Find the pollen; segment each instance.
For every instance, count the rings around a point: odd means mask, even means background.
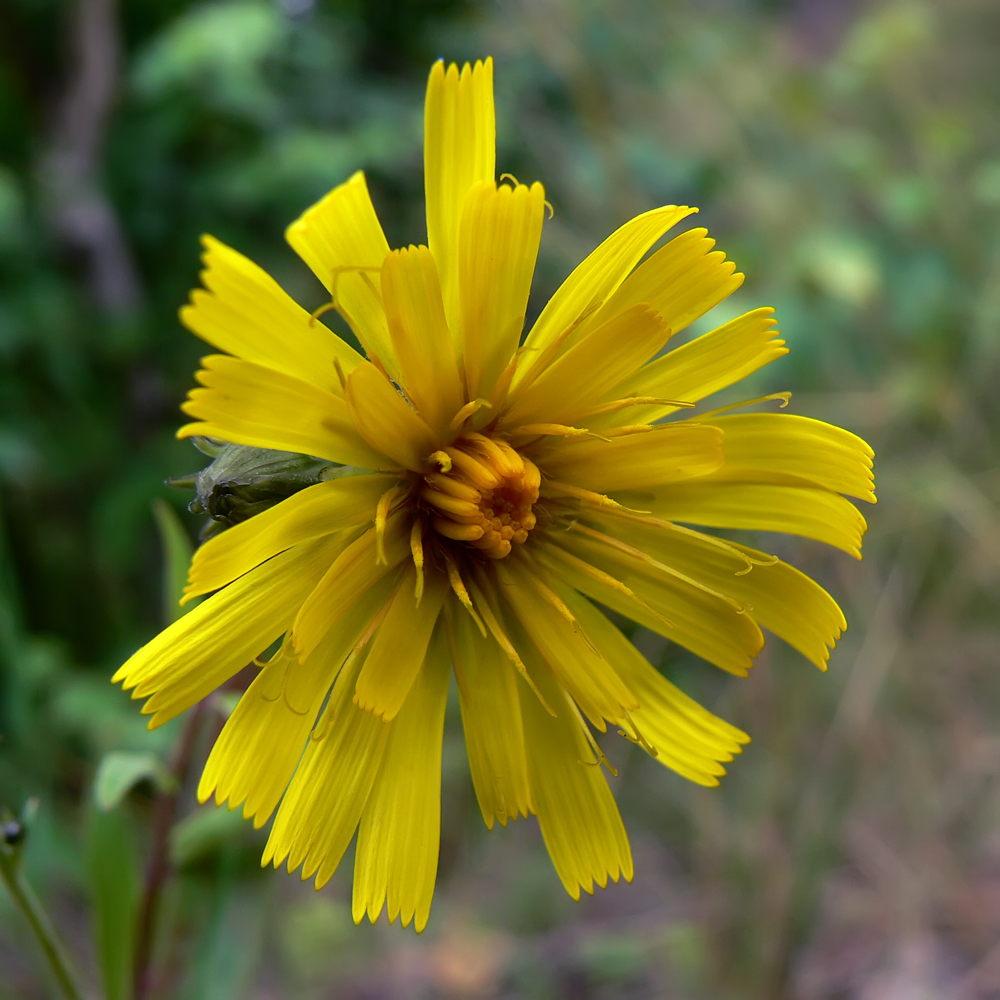
[[[533,508],[539,497],[540,475],[537,467],[502,440],[474,433],[460,438],[439,457],[440,471],[425,475],[420,496],[430,516],[430,524],[438,534],[451,540],[466,543],[493,559],[502,559],[510,553],[513,544],[523,544],[537,521]]]

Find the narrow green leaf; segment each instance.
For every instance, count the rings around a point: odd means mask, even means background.
[[[172,791],[175,785],[175,780],[155,754],[148,752],[113,751],[103,757],[98,767],[94,783],[94,800],[99,809],[106,812],[115,808],[135,785],[144,780],[152,780],[160,791]]]
[[[134,935],[139,876],[131,822],[125,811],[120,808],[109,811],[95,808],[90,810],[88,829],[88,866],[93,902],[95,944],[103,982],[105,1000],[130,1000],[132,994]]]
[[[163,580],[162,587],[163,617],[166,624],[172,623],[198,602],[194,600],[181,609],[180,603],[194,549],[194,546],[175,509],[162,499],[158,498],[152,502],[152,510],[158,531],[163,557]]]

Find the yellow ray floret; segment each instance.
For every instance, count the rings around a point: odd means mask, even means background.
[[[434,257],[427,247],[412,247],[390,253],[382,266],[382,294],[392,342],[399,364],[404,391],[431,427],[439,434],[449,430],[452,417],[465,405],[452,339],[445,317],[438,270]]]
[[[765,365],[788,353],[784,340],[779,339],[772,308],[762,308],[747,313],[675,349],[635,372],[621,386],[621,395],[648,396],[696,402],[746,377]],[[609,422],[653,421],[676,410],[676,405],[662,404],[615,415],[609,418]]]
[[[479,804],[487,826],[492,829],[496,819],[502,825],[533,812],[515,671],[497,644],[479,633],[469,616],[460,613],[447,616],[451,656],[456,676],[470,768]]]
[[[336,556],[341,544],[336,535],[291,549],[250,572],[185,615],[131,657],[111,679],[133,693],[133,698],[149,698],[142,710],[144,714],[154,714],[149,727],[156,728],[208,695],[250,662],[286,631],[301,604]]]
[[[353,705],[352,694],[364,657],[358,657],[338,678],[317,729],[306,743],[305,752],[278,810],[262,859],[262,865],[273,863],[276,868],[287,861],[288,872],[292,872],[305,863],[304,879],[316,874],[318,886],[327,881],[336,868],[355,833],[383,757],[391,727]]]
[[[288,296],[272,277],[246,257],[210,236],[201,238],[204,246],[202,280],[205,288],[192,291],[190,304],[181,309],[180,318],[187,328],[219,350],[290,375],[338,395],[342,394],[334,365],[335,359],[345,372],[350,372],[363,358],[330,329],[312,319],[309,313]]]
[[[473,185],[465,199],[459,241],[459,263],[462,341],[465,377],[469,396],[490,398],[497,383],[517,348],[523,325],[541,235],[545,201],[542,184],[499,186],[491,181]]]
[[[646,303],[658,313],[666,326],[676,334],[732,293],[742,284],[744,277],[722,251],[712,251],[716,241],[707,238],[707,230],[699,228],[680,234],[655,253],[635,270],[593,315],[582,324],[576,336],[582,338],[594,327],[640,303]]]
[[[519,382],[533,372],[537,374],[541,359],[552,357],[551,348],[559,349],[568,344],[573,334],[617,289],[644,255],[667,230],[697,210],[687,207],[667,206],[640,215],[624,225],[598,247],[574,270],[549,301],[529,333],[524,346],[524,361],[519,367],[515,381]]]
[[[661,349],[672,332],[650,305],[640,303],[618,313],[586,335],[581,337],[529,385],[519,392],[502,419],[502,427],[543,421],[572,424],[577,417],[614,394],[618,384]]]
[[[316,537],[331,534],[331,526],[344,531],[370,522],[378,499],[393,481],[390,477],[372,474],[333,479],[304,489],[264,512],[211,538],[196,550],[189,571],[184,600],[219,589],[278,553]]]
[[[201,436],[217,438],[244,445],[302,453],[328,459],[338,463],[376,469],[394,468],[395,464],[367,444],[355,428],[343,399],[312,384],[267,367],[224,355],[211,355],[202,359],[203,367],[196,376],[202,387],[191,390],[182,410],[199,422],[184,425],[178,433],[179,437]]]
[[[556,715],[551,717],[524,683],[519,686],[529,775],[533,800],[546,846],[565,889],[575,899],[580,899],[581,889],[592,895],[595,883],[603,889],[609,880],[633,879],[633,866],[629,843],[612,793],[567,698],[529,648],[528,660],[533,680],[555,707]]]
[[[357,172],[345,183],[337,187],[287,228],[286,238],[331,294],[334,303],[361,343],[369,357],[376,356],[392,376],[399,376],[381,300],[380,272],[389,248],[371,201],[363,173]]]
[[[450,662],[443,628],[439,628],[427,651],[426,659],[406,704],[393,723],[385,753],[369,799],[361,816],[355,861],[353,916],[360,923],[366,912],[374,922],[385,904],[390,924],[399,917],[404,928],[413,920],[417,932],[424,929],[429,915],[438,859],[440,832],[440,795],[442,732],[450,668]]]
[[[495,119],[493,95],[493,60],[488,58],[471,66],[467,63],[461,70],[454,64],[447,67],[439,60],[432,69],[426,93],[425,122],[424,171],[428,244],[439,266],[446,315],[457,344],[461,334],[459,276],[459,234],[465,199],[473,185],[495,180]]]

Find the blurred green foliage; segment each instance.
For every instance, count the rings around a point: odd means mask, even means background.
[[[774,305],[792,352],[740,393],[794,389],[793,410],[840,422],[873,441],[881,490],[862,564],[786,539],[766,543],[821,579],[843,603],[851,627],[824,678],[772,643],[748,682],[722,678],[645,634],[635,638],[682,685],[756,738],[719,790],[695,789],[617,743],[608,750],[622,772],[615,786],[636,850],[637,880],[575,905],[563,895],[531,823],[485,834],[473,802],[456,718],[446,732],[442,861],[435,909],[424,937],[349,922],[350,862],[322,894],[257,868],[261,837],[228,813],[194,807],[190,773],[180,791],[153,957],[155,995],[215,1000],[233,997],[803,998],[997,995],[1000,918],[998,613],[1000,362],[1000,8],[985,0],[235,0],[5,0],[0,22],[0,803],[42,797],[25,854],[25,869],[91,980],[116,999],[131,994],[129,932],[158,801],[151,768],[134,767],[108,813],[91,804],[96,772],[150,756],[169,769],[184,719],[149,734],[135,706],[107,680],[120,661],[159,627],[165,570],[150,503],[172,504],[193,539],[199,526],[161,481],[204,464],[172,433],[202,345],[180,329],[175,312],[197,280],[198,234],[209,231],[257,260],[309,309],[325,294],[279,237],[284,227],[327,189],[363,167],[392,245],[422,241],[421,116],[424,80],[432,58],[497,57],[498,168],[544,184],[556,216],[547,224],[531,308],[535,312],[574,264],[616,225],[656,203],[692,203],[749,280],[695,332],[761,302]],[[26,936],[0,895],[0,995],[28,1000],[48,994]],[[233,698],[213,700],[189,751],[199,761]],[[184,545],[160,506],[160,521],[175,563]]]

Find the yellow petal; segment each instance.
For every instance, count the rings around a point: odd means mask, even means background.
[[[255,658],[287,630],[299,606],[333,560],[341,543],[336,536],[304,544],[286,551],[253,570],[194,608],[134,654],[113,676],[113,683],[121,682],[126,690],[134,688],[133,699],[152,695],[142,709],[144,714],[155,714],[150,728],[162,725],[216,689]]]
[[[610,788],[599,767],[592,764],[593,754],[566,694],[529,651],[527,661],[531,675],[547,701],[556,708],[557,716],[551,717],[525,683],[518,682],[532,795],[544,840],[557,872],[567,892],[578,901],[582,889],[592,895],[595,882],[604,889],[609,878],[617,882],[621,876],[631,882],[633,867],[628,839]]]
[[[745,481],[772,482],[816,486],[874,502],[872,463],[874,453],[862,439],[848,431],[821,421],[792,414],[756,413],[706,418],[706,423],[724,432],[725,471],[731,478]]]
[[[303,879],[316,874],[317,888],[326,883],[335,871],[356,830],[383,756],[390,729],[388,725],[354,706],[351,699],[364,656],[347,665],[338,677],[326,709],[304,752],[276,816],[262,859],[262,866],[273,862],[276,868],[287,860],[289,873],[303,865]]]
[[[812,538],[839,548],[859,559],[862,539],[867,526],[864,516],[851,502],[836,493],[808,486],[762,484],[732,481],[728,472],[724,469],[700,480],[675,484],[653,491],[617,492],[614,497],[627,506],[648,511],[662,519],[714,527],[782,532]]]
[[[650,748],[656,751],[656,760],[690,780],[708,787],[719,785],[718,777],[726,773],[722,763],[731,761],[749,739],[745,733],[709,712],[666,680],[607,618],[583,597],[574,594],[568,602],[594,642],[610,662],[614,662],[619,672],[639,698],[640,708],[631,712],[630,722]]]
[[[545,476],[599,493],[672,483],[709,474],[723,464],[722,438],[718,431],[707,433],[710,427],[683,422],[656,426],[647,433],[637,433],[602,441],[594,439],[577,439],[561,442],[547,455],[541,455],[535,460]]]
[[[428,920],[437,868],[440,838],[440,796],[442,733],[451,667],[443,628],[438,628],[430,645],[423,666],[398,717],[390,724],[389,742],[370,797],[361,818],[355,860],[353,910],[355,922],[360,922],[366,912],[374,923],[386,904],[390,923],[399,917],[404,928],[412,919],[419,934]]]
[[[330,632],[306,665],[298,661],[288,639],[263,669],[240,700],[215,743],[204,770],[198,790],[199,801],[205,802],[214,791],[218,805],[228,799],[231,810],[245,801],[244,818],[253,817],[256,829],[263,825],[277,806],[298,764],[316,716],[345,659],[387,597],[387,588],[374,588],[355,605],[335,632]],[[360,811],[360,806],[348,837],[352,836]]]
[[[371,647],[358,681],[354,697],[355,704],[388,722],[398,714],[421,668],[432,632],[442,606],[447,586],[447,578],[441,573],[428,574],[420,605],[415,600],[416,571],[411,563],[403,575],[387,614]]]
[[[543,421],[570,424],[580,415],[612,393],[615,387],[661,349],[671,335],[670,330],[650,306],[639,304],[617,314],[580,339],[561,355],[534,381],[515,396],[500,425],[509,428]]]
[[[217,806],[228,800],[230,810],[245,803],[244,818],[253,817],[257,829],[267,820],[281,798],[299,760],[307,737],[333,675],[324,678],[325,685],[299,707],[294,709],[283,699],[283,683],[289,664],[283,647],[261,671],[241,698],[214,745],[203,772],[198,789],[198,800],[204,803],[214,792]]]
[[[303,660],[307,659],[323,638],[370,588],[397,567],[409,553],[409,526],[401,515],[395,514],[388,519],[384,536],[385,562],[379,562],[376,557],[377,545],[375,528],[371,529],[344,548],[299,608],[292,627],[295,649]]]
[[[202,237],[204,270],[201,277],[206,289],[192,292],[190,304],[181,309],[180,318],[186,327],[219,350],[312,383],[336,395],[343,395],[334,364],[336,358],[344,372],[349,372],[363,359],[349,345],[290,298],[271,276],[247,258],[214,238],[207,235]]]
[[[405,391],[425,421],[439,434],[446,432],[452,419],[465,402],[455,356],[455,346],[445,318],[438,272],[434,257],[427,247],[412,247],[392,252],[385,260],[382,271],[382,294],[391,337],[399,364]]]
[[[524,358],[515,377],[515,385],[531,372],[540,359],[545,357],[548,349],[562,342],[567,344],[571,336],[616,290],[647,251],[668,229],[697,210],[688,207],[666,206],[640,215],[621,227],[592,252],[571,274],[551,298],[527,337],[524,347]]]
[[[466,195],[475,183],[495,180],[495,123],[492,57],[477,63],[473,67],[466,63],[460,71],[455,63],[446,67],[441,60],[434,64],[428,81],[425,109],[424,165],[428,244],[438,264],[448,324],[457,343],[461,343],[461,323],[459,289],[459,229]]]
[[[738,676],[746,676],[763,646],[763,635],[750,613],[717,596],[668,574],[658,571],[648,563],[569,531],[560,542],[569,551],[621,581],[642,601],[662,617],[645,614],[619,592],[583,574],[575,574],[567,570],[563,578],[576,589],[672,640],[724,670]]]
[[[811,579],[794,568],[767,555],[735,543],[718,544],[717,540],[686,529],[661,528],[630,522],[619,522],[614,527],[617,536],[658,560],[744,604],[754,619],[794,647],[821,669],[825,669],[830,653],[846,624],[843,613],[830,595]],[[749,562],[739,553],[746,553],[753,561]]]
[[[518,347],[539,246],[545,209],[544,190],[541,184],[497,187],[491,180],[476,185],[468,192],[462,217],[459,245],[460,292],[464,349],[464,366],[469,398],[490,398],[495,385]]]
[[[699,228],[685,232],[673,239],[639,266],[581,329],[576,336],[582,339],[591,328],[640,303],[646,303],[658,312],[667,327],[675,334],[687,327],[690,323],[716,305],[743,284],[744,275],[735,273],[735,263],[725,260],[725,254],[719,251],[710,252],[716,241],[706,237],[707,230]]]
[[[595,726],[604,731],[606,719],[616,723],[639,704],[634,695],[588,640],[584,631],[577,622],[569,620],[552,607],[539,592],[532,570],[512,559],[498,561],[499,593],[560,684],[573,698]]]
[[[373,447],[377,448],[394,461],[414,471],[426,471],[428,467],[428,456],[443,446],[443,442],[408,404],[387,379],[371,363],[362,363],[348,378],[346,398],[351,416],[358,431]]]
[[[192,389],[181,409],[200,422],[184,425],[177,437],[208,436],[239,444],[308,454],[343,464],[375,469],[393,469],[395,464],[368,446],[355,429],[344,400],[312,384],[270,368],[225,355],[212,355],[202,359],[203,369],[196,374],[203,387]]]
[[[309,266],[331,294],[335,294],[336,305],[351,327],[369,356],[377,356],[394,378],[398,373],[380,297],[380,270],[389,248],[371,201],[363,173],[357,172],[346,182],[335,188],[287,228],[286,239]]]
[[[774,360],[788,353],[785,341],[779,338],[772,308],[760,308],[747,313],[673,350],[642,368],[621,386],[621,396],[648,396],[694,402],[737,382]],[[634,407],[615,415],[615,422],[650,422],[678,409],[668,405]]]
[[[452,659],[458,687],[468,760],[477,797],[487,827],[492,829],[496,818],[505,827],[509,819],[527,815],[532,810],[520,709],[514,671],[507,657],[495,641],[480,634],[469,615],[459,609],[451,618]]]
[[[249,570],[287,548],[320,536],[359,526],[373,519],[377,502],[394,480],[379,474],[336,478],[301,490],[269,509],[211,538],[198,548],[193,558],[184,592],[187,598],[219,589]]]

